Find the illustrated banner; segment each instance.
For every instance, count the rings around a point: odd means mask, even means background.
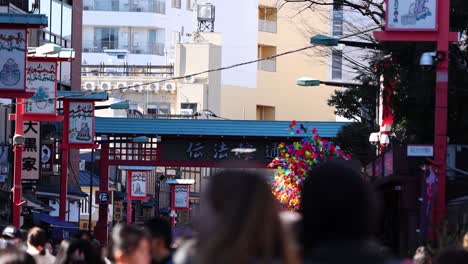
[[[94,137],[94,102],[70,102],[69,111],[69,143],[78,144],[92,144]]]
[[[131,171],[129,177],[131,177],[131,195],[132,199],[137,198],[146,198],[147,194],[147,171]]]
[[[174,207],[177,208],[189,208],[189,185],[175,185],[174,190]]]
[[[26,48],[26,29],[0,29],[0,90],[21,91],[25,90]]]
[[[410,30],[433,31],[437,30],[437,0],[387,0],[387,30]]]
[[[39,180],[40,164],[40,146],[39,142],[40,138],[40,122],[30,121],[26,121],[24,124],[23,131],[25,139],[23,150],[22,161],[22,180]]]
[[[56,76],[57,70],[55,62],[35,62],[28,62],[27,73],[27,91],[34,92],[34,96],[26,101],[25,113],[34,114],[49,114],[56,115],[56,102],[54,98],[56,97]]]

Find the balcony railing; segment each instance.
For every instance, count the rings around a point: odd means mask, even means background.
[[[165,1],[157,0],[142,0],[137,4],[129,5],[127,1],[126,3],[116,0],[95,0],[94,3],[84,5],[83,8],[86,11],[102,11],[125,12],[148,12],[153,13],[166,14],[166,5]],[[109,1],[104,4],[98,3],[104,1]]]
[[[271,60],[266,60],[258,62],[258,70],[272,72],[276,72],[276,60],[274,59],[269,59]]]
[[[164,47],[165,47],[164,43],[160,43],[154,42],[155,43],[145,42],[136,42],[132,45],[128,45],[128,43],[120,43],[117,41],[83,41],[83,52],[90,53],[101,53],[105,50],[127,50],[131,54],[147,54],[163,56],[164,54]]]
[[[152,64],[144,65],[129,65],[128,63],[124,63],[120,65],[109,65],[105,64],[91,65],[82,65],[82,76],[145,76],[173,76],[173,66],[159,65],[150,65]]]
[[[276,33],[277,31],[277,23],[276,21],[264,20],[260,19],[259,22],[259,31],[272,33]]]

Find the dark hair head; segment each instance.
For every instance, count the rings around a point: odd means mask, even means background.
[[[114,256],[116,252],[120,252],[123,254],[130,254],[138,248],[140,242],[145,239],[148,239],[147,235],[146,235],[144,230],[136,226],[119,224],[119,225],[115,226],[112,232],[112,253]]]
[[[162,238],[165,242],[166,248],[169,249],[172,243],[172,230],[169,222],[165,219],[158,217],[156,217],[146,222],[145,225],[146,229],[150,232],[151,237],[156,238]]]
[[[27,237],[27,240],[28,244],[34,247],[40,251],[40,255],[45,255],[45,251],[44,246],[46,242],[47,244],[47,236],[46,232],[42,229],[38,227],[34,227],[29,230]]]
[[[101,256],[99,251],[94,248],[89,241],[78,239],[74,239],[69,241],[64,242],[65,240],[62,242],[61,247],[56,259],[55,263],[60,264],[68,264],[72,263],[76,264],[80,263],[97,264],[104,264],[105,262]]]
[[[2,232],[1,237],[5,239],[22,239],[22,234],[20,230],[14,226],[10,226],[12,225],[5,227]]]
[[[448,249],[443,251],[437,256],[435,260],[435,264],[464,264],[468,263],[468,251],[461,249]]]
[[[0,250],[0,263],[3,264],[35,264],[35,261],[33,257],[25,252],[21,250],[15,249],[3,249],[5,250]]]
[[[352,162],[343,160],[331,160],[311,170],[304,183],[302,196],[303,230],[303,240],[305,249],[309,249],[318,243],[327,242],[335,240],[352,240],[369,238],[373,233],[377,222],[378,206],[375,193],[371,188],[363,179],[360,172]]]

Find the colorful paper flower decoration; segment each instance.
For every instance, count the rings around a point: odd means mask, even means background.
[[[303,183],[310,170],[324,161],[337,158],[350,159],[351,155],[343,153],[341,149],[333,143],[319,136],[315,128],[309,131],[303,124],[298,125],[296,121],[291,121],[289,128],[292,135],[304,135],[303,139],[289,144],[282,143],[278,145],[279,152],[279,156],[274,159],[268,166],[272,168],[277,168],[275,179],[272,187],[273,193],[281,204],[286,208],[297,212],[300,208],[300,200]]]

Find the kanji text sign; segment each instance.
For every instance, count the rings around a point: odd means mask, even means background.
[[[24,92],[26,87],[25,77],[26,59],[26,29],[0,29],[0,90]]]
[[[32,121],[25,121],[23,128],[23,132],[25,139],[23,147],[22,164],[22,180],[39,180],[40,164],[40,127],[40,122]]]

